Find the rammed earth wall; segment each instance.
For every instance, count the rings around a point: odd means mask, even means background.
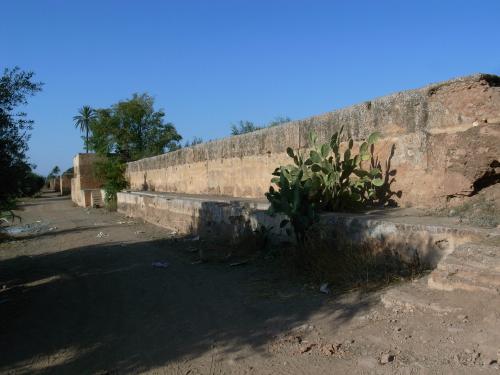
[[[314,130],[321,140],[325,140],[341,127],[357,141],[365,139],[372,131],[381,131],[383,138],[376,144],[375,153],[386,171],[391,170],[391,190],[401,194],[392,197],[402,206],[434,207],[453,197],[473,194],[478,187],[477,181],[500,172],[498,161],[500,157],[500,76],[478,74],[416,89],[394,94],[321,115],[250,133],[209,142],[158,156],[144,159],[128,164],[126,174],[131,190],[142,190],[194,194],[205,194],[236,197],[261,198],[268,189],[272,172],[277,166],[291,163],[285,148],[306,150],[309,146],[307,134]]]

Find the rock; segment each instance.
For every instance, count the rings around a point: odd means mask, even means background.
[[[335,347],[333,345],[329,344],[325,345],[324,344],[321,348],[321,352],[325,355],[329,356],[334,354],[335,352]]]
[[[468,321],[468,316],[464,314],[461,314],[457,316],[457,318],[459,321],[466,322]]]
[[[394,361],[395,357],[393,354],[387,353],[385,354],[383,354],[380,359],[380,363],[383,364],[383,365]]]
[[[341,350],[342,344],[338,343],[339,344],[326,344],[321,347],[321,352],[325,355],[329,356],[337,353]]]

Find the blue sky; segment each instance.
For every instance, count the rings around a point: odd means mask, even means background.
[[[11,0],[2,2],[0,68],[17,66],[36,72],[36,78],[45,83],[44,90],[31,100],[27,111],[35,123],[29,154],[39,173],[47,174],[55,164],[65,169],[71,166],[72,155],[83,150],[80,134],[73,127],[72,117],[80,106],[106,107],[137,92],[148,92],[156,98],[157,107],[162,108],[184,138],[201,137],[206,140],[228,136],[231,122],[243,119],[265,124],[278,115],[297,119],[339,108],[385,94],[477,72],[500,74],[500,29],[498,25],[500,1],[422,1],[408,1],[220,0],[203,1],[103,0],[95,1]]]

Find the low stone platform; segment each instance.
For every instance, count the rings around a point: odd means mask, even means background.
[[[358,213],[328,213],[322,215],[319,225],[322,235],[337,242],[341,241],[360,244],[369,244],[375,251],[388,249],[398,253],[405,259],[411,260],[418,256],[419,260],[434,267],[457,247],[462,244],[480,241],[498,233],[498,229],[490,230],[459,225],[454,218],[428,216],[422,211],[415,209],[389,209]],[[118,211],[128,216],[142,219],[148,222],[167,228],[181,235],[198,235],[204,238],[210,238],[237,243],[263,226],[273,233],[273,238],[280,240],[290,240],[283,229],[278,228],[282,217],[272,217],[267,213],[268,201],[241,198],[237,200],[231,197],[193,195],[149,192],[128,191],[118,193]]]

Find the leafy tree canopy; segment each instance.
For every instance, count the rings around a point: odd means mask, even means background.
[[[90,148],[103,157],[102,161],[97,166],[97,173],[104,180],[105,198],[110,209],[116,204],[116,193],[127,187],[127,182],[124,177],[125,163],[143,158],[152,156],[179,149],[181,137],[177,132],[173,124],[164,121],[165,113],[161,110],[154,110],[154,98],[146,93],[142,94],[134,94],[131,99],[121,101],[108,108],[95,110],[94,117],[90,123],[90,131],[91,135],[88,142]]]
[[[20,110],[19,107],[27,104],[27,98],[42,90],[42,83],[33,81],[34,72],[21,71],[18,67],[11,69],[5,69],[0,79],[0,182],[0,209],[6,207],[7,203],[16,197],[23,194],[23,181],[25,181],[27,175],[31,173],[31,167],[28,162],[26,157],[26,153],[28,149],[28,142],[30,135],[29,131],[32,129],[33,121],[28,119],[26,113]]]
[[[91,135],[89,142],[90,148],[100,154],[116,153],[125,161],[129,161],[156,155],[175,150],[179,148],[179,142],[182,138],[177,132],[173,124],[164,122],[165,113],[161,110],[154,110],[154,98],[145,93],[143,94],[134,94],[131,99],[118,102],[110,108],[96,110],[95,117],[90,123]]]

